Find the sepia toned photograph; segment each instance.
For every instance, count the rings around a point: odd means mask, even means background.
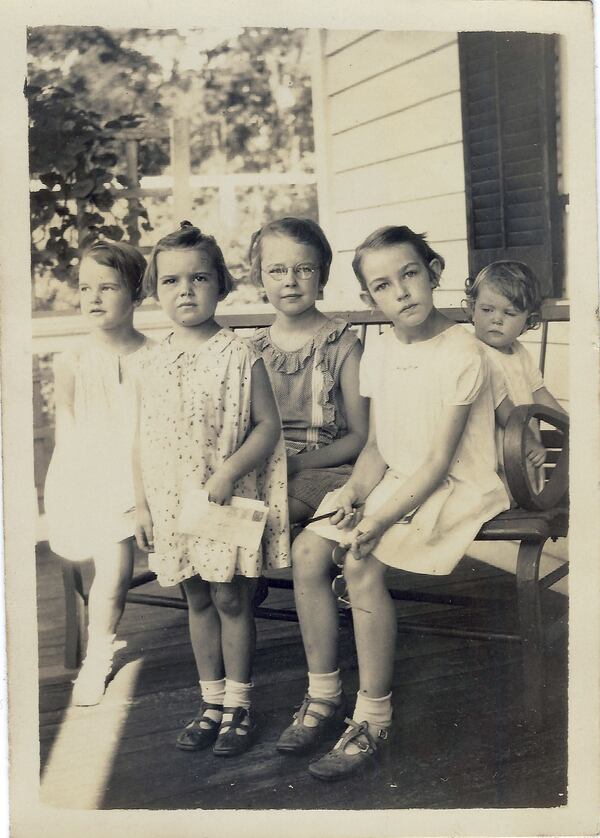
[[[318,10],[216,14],[132,15],[15,15],[18,145],[18,233],[2,235],[5,269],[19,265],[20,288],[3,281],[3,423],[11,806],[15,836],[30,836],[44,822],[52,835],[130,829],[158,835],[288,832],[297,835],[588,834],[597,797],[597,568],[598,433],[597,276],[592,7],[586,3],[464,1],[456,4],[399,4],[341,18]]]

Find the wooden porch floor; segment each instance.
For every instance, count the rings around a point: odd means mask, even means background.
[[[398,734],[389,760],[371,773],[339,784],[322,784],[306,773],[307,758],[281,757],[273,746],[305,690],[305,663],[297,624],[259,620],[253,707],[261,730],[256,744],[246,756],[227,760],[215,758],[210,752],[184,753],[173,747],[177,732],[194,713],[199,700],[185,611],[128,604],[118,635],[128,644],[118,655],[116,674],[102,703],[94,708],[70,707],[71,681],[75,674],[62,665],[64,620],[60,565],[43,545],[37,553],[40,689],[41,800],[59,808],[94,809],[377,809],[559,806],[566,803],[566,639],[555,642],[548,653],[544,729],[529,731],[523,721],[519,645],[512,643],[480,641],[400,631],[397,644],[393,707]],[[403,602],[397,604],[400,625],[426,613],[429,624],[459,627],[473,624],[504,625],[513,617],[514,577],[465,558],[449,582],[426,580],[430,587],[442,584],[456,593],[501,596],[504,602],[478,614],[464,614],[461,609]],[[352,703],[357,687],[357,670],[350,625],[342,628],[341,651],[343,682]],[[271,591],[267,604],[292,604],[291,592]],[[551,612],[565,604],[561,596],[548,592],[545,607]]]

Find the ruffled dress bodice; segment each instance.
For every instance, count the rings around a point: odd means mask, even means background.
[[[272,340],[270,328],[259,329],[249,340],[254,349],[263,357],[281,414],[284,437],[288,453],[296,454],[326,445],[346,434],[347,424],[339,382],[341,369],[346,358],[359,339],[344,320],[336,318],[326,320],[309,341],[297,350],[289,351],[281,349]]]

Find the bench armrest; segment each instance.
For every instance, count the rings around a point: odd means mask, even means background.
[[[545,406],[537,404],[516,406],[511,412],[505,429],[504,440],[504,468],[509,489],[517,504],[524,509],[540,511],[560,505],[568,492],[568,462],[569,418],[565,415]],[[540,493],[536,492],[528,472],[526,454],[526,430],[531,419],[541,420],[551,425],[563,434],[562,449],[549,479]]]

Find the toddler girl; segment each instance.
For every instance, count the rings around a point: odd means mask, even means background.
[[[358,372],[362,345],[344,320],[328,318],[316,308],[316,301],[327,281],[333,252],[321,228],[313,220],[289,217],[270,222],[254,235],[249,249],[254,283],[263,286],[269,301],[277,311],[272,327],[258,330],[251,342],[263,356],[280,410],[287,453],[289,510],[292,523],[308,519],[327,493],[344,485],[351,472],[351,466],[366,441],[368,418],[367,401],[358,393]],[[330,725],[341,721],[345,715],[337,659],[337,631],[338,611],[330,580],[330,550],[323,540],[308,556],[292,547],[294,590],[309,671],[308,693],[292,725],[282,734],[277,746],[283,753],[301,752],[315,746]]]
[[[535,328],[540,322],[541,291],[537,277],[526,264],[512,260],[495,261],[482,269],[474,280],[468,279],[465,286],[467,308],[478,338],[484,344],[490,367],[494,389],[499,390],[505,387],[508,395],[498,409],[497,448],[501,476],[504,480],[503,457],[503,427],[513,405],[539,403],[564,413],[563,409],[546,388],[541,374],[530,355],[517,339],[527,329]],[[542,466],[546,458],[546,452],[534,429],[528,435],[527,456],[532,470]]]
[[[139,434],[134,457],[138,546],[151,552],[149,563],[163,585],[183,584],[188,602],[191,639],[200,680],[202,700],[198,714],[177,737],[178,748],[197,751],[214,744],[213,753],[225,756],[242,753],[250,746],[256,726],[250,714],[250,683],[255,636],[252,602],[254,583],[264,567],[280,567],[289,564],[285,461],[278,413],[264,365],[250,347],[230,330],[221,329],[214,317],[217,304],[230,291],[232,280],[216,241],[185,221],[179,230],[162,238],[153,250],[145,278],[145,292],[155,297],[172,323],[173,331],[163,342],[140,378]],[[263,542],[265,554],[205,538],[179,532],[178,517],[187,489],[204,487],[211,502],[227,505],[233,495],[263,500],[270,509]]]
[[[298,539],[308,554],[318,538],[329,538],[329,550],[338,542],[349,547],[344,564],[349,600],[352,606],[359,668],[360,685],[353,717],[341,738],[330,752],[309,766],[310,774],[322,780],[335,780],[374,763],[378,751],[388,740],[392,717],[391,691],[396,631],[396,612],[384,579],[388,567],[422,573],[447,574],[456,566],[483,523],[508,507],[508,498],[496,471],[494,439],[494,408],[485,358],[477,340],[434,308],[433,297],[445,260],[430,247],[425,238],[406,227],[384,227],[374,232],[356,250],[353,267],[362,288],[361,298],[371,306],[377,306],[390,320],[394,328],[369,338],[361,364],[361,394],[371,398],[371,417],[368,441],[345,487],[322,503],[317,513],[332,511],[330,523],[312,524]]]
[[[124,607],[133,567],[134,497],[131,469],[131,459],[135,422],[135,375],[150,342],[133,327],[133,311],[142,299],[142,280],[146,261],[136,249],[122,242],[99,241],[84,252],[80,263],[79,286],[81,311],[91,331],[79,347],[55,357],[56,445],[46,479],[45,504],[51,550],[67,559],[77,561],[93,558],[95,575],[89,593],[88,610],[89,614],[87,654],[74,687],[72,701],[79,705],[96,705],[103,696],[115,649],[115,632]]]

